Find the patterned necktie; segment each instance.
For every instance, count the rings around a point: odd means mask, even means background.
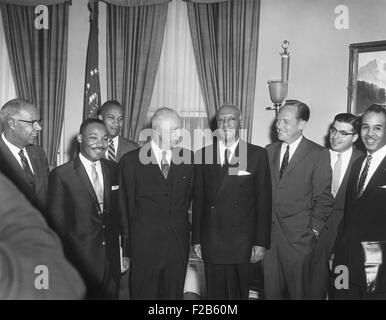
[[[280,178],[282,177],[288,164],[289,160],[289,145],[287,145],[285,154],[284,155],[281,166],[280,171]]]
[[[27,179],[29,183],[33,190],[34,190],[35,186],[35,180],[34,175],[29,164],[27,159],[24,154],[24,151],[21,149],[18,154],[19,154],[21,161],[24,172],[25,171]]]
[[[103,211],[103,189],[101,184],[99,178],[96,168],[96,163],[92,163],[91,165],[92,169],[92,181],[94,189],[94,190],[96,194],[101,211],[102,213]]]
[[[338,191],[340,184],[340,180],[342,164],[342,157],[341,159],[342,154],[340,153],[338,153],[338,158],[335,163],[333,171],[332,187],[331,192],[335,199],[335,197]]]
[[[360,176],[357,188],[357,198],[360,198],[362,195],[365,189],[364,186],[368,172],[370,166],[371,158],[372,160],[372,155],[368,155],[367,158],[365,166]]]
[[[165,179],[167,179],[169,170],[170,167],[168,162],[166,158],[166,156],[167,152],[165,151],[162,152],[161,166],[161,170],[163,175]]]
[[[112,161],[115,161],[116,157],[115,159],[115,150],[114,141],[113,139],[109,139],[109,144],[107,154],[107,158]]]

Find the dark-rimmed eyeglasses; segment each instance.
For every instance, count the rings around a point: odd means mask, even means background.
[[[335,135],[342,137],[346,137],[347,136],[357,134],[353,132],[351,132],[341,131],[334,128],[330,128],[329,131],[330,135],[334,136]]]
[[[15,119],[14,120],[26,123],[30,123],[32,126],[32,127],[36,128],[38,127],[42,127],[43,123],[43,121],[41,120],[30,120],[32,121],[27,120]]]

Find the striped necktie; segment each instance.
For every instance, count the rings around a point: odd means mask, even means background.
[[[23,149],[21,149],[18,154],[19,154],[21,161],[23,169],[24,170],[28,181],[30,185],[33,190],[35,189],[35,178],[31,168],[25,155]]]
[[[107,158],[112,161],[115,161],[116,157],[115,159],[115,150],[114,141],[113,139],[109,139],[109,144],[107,154]]]
[[[167,179],[169,170],[170,168],[169,164],[166,158],[166,156],[167,152],[165,151],[162,152],[161,167],[162,173],[165,179]]]
[[[362,195],[365,189],[365,187],[364,187],[368,172],[370,166],[371,158],[372,160],[372,155],[368,155],[367,158],[365,166],[361,174],[358,182],[357,191],[357,198],[360,198]]]

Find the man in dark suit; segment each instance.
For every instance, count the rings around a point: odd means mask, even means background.
[[[0,171],[10,179],[38,210],[44,214],[46,209],[48,177],[49,171],[48,162],[45,154],[42,148],[34,144],[41,129],[42,124],[37,109],[31,102],[20,99],[14,99],[7,102],[1,109],[1,114],[3,118],[4,130],[0,138]]]
[[[341,113],[336,115],[329,131],[330,151],[332,173],[332,194],[335,199],[332,212],[328,219],[322,232],[313,250],[310,261],[310,283],[309,292],[307,296],[310,299],[315,299],[319,300],[326,299],[327,295],[330,277],[330,269],[329,262],[337,235],[339,226],[343,216],[347,183],[352,164],[363,154],[355,148],[354,144],[357,140],[359,135],[359,119],[354,115],[347,113]]]
[[[349,287],[334,291],[334,298],[339,299],[386,299],[386,279],[383,273],[378,275],[371,287],[367,287],[368,279],[365,270],[365,263],[370,262],[366,260],[365,250],[367,242],[375,242],[372,252],[374,258],[381,257],[383,263],[379,271],[384,270],[384,255],[377,244],[383,248],[386,240],[386,217],[385,213],[386,203],[386,111],[385,106],[374,104],[365,111],[362,117],[360,135],[368,153],[361,157],[354,163],[348,180],[342,232],[338,235],[333,268],[340,266],[347,266],[349,274]]]
[[[267,146],[269,160],[271,168],[271,174],[273,197],[271,248],[266,253],[264,260],[264,274],[265,298],[270,299],[306,299],[304,290],[306,285],[305,279],[310,254],[318,236],[322,231],[326,221],[332,210],[333,200],[331,193],[331,181],[332,175],[328,150],[305,138],[302,134],[310,115],[310,111],[307,105],[297,100],[287,100],[285,105],[280,110],[276,123],[279,141]]]
[[[0,300],[9,299],[13,300],[18,299],[45,299],[80,299],[84,297],[85,288],[81,277],[65,258],[60,241],[55,233],[49,228],[39,212],[31,205],[17,188],[4,176],[0,173]]]
[[[124,154],[128,152],[136,149],[139,147],[136,143],[125,138],[120,135],[122,128],[124,120],[124,113],[123,108],[119,102],[114,100],[110,100],[105,102],[102,106],[100,111],[99,118],[105,123],[109,138],[109,144],[105,154],[106,158],[113,161],[118,162]]]
[[[116,299],[118,294],[118,283],[120,274],[119,237],[120,231],[125,229],[121,225],[122,221],[118,207],[118,165],[113,162],[103,158],[104,153],[108,144],[108,136],[104,123],[98,119],[87,119],[82,124],[77,138],[80,145],[80,153],[70,162],[54,169],[49,176],[49,190],[48,221],[61,238],[67,258],[71,261],[81,274],[87,286],[87,299]]]
[[[131,265],[130,292],[132,299],[182,299],[186,271],[189,254],[189,234],[190,228],[188,210],[192,199],[194,174],[193,157],[192,153],[177,146],[180,140],[181,119],[174,111],[168,108],[161,108],[156,111],[152,118],[152,126],[151,141],[139,149],[125,154],[120,161],[120,199],[121,207],[128,217],[129,253]]]
[[[216,116],[219,139],[213,144],[197,152],[195,158],[196,169],[195,192],[193,206],[193,224],[192,239],[193,249],[197,256],[202,257],[204,261],[208,299],[248,299],[249,289],[249,265],[263,259],[265,251],[270,244],[271,202],[271,188],[269,164],[266,150],[238,139],[241,122],[239,109],[233,105],[223,105],[218,111]]]

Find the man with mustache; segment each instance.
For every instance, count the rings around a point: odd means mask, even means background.
[[[103,158],[105,152],[108,145],[108,135],[104,123],[98,119],[87,119],[81,125],[77,139],[80,145],[80,153],[70,162],[54,169],[49,176],[48,222],[61,238],[66,256],[77,269],[83,278],[87,288],[87,299],[117,299],[120,273],[119,242],[119,236],[124,230],[118,206],[118,164]],[[124,268],[128,268],[127,259],[123,258]]]
[[[136,143],[125,138],[120,135],[124,121],[124,113],[123,108],[119,102],[114,100],[109,100],[104,103],[101,108],[100,113],[98,118],[102,120],[105,123],[109,139],[108,143],[108,147],[105,153],[106,158],[113,161],[118,162],[124,154],[128,152],[136,149],[139,147]]]
[[[46,155],[42,148],[36,145],[38,133],[42,130],[42,123],[40,119],[39,113],[35,106],[29,101],[21,99],[13,99],[4,104],[1,110],[1,115],[3,119],[4,131],[1,135],[0,140],[0,171],[12,181],[18,188],[37,209],[44,214],[46,208],[49,167]]]
[[[374,275],[378,274],[375,281],[369,281],[365,270],[366,254],[366,244],[373,242],[372,256],[378,258],[384,263],[385,255],[383,250],[386,240],[386,135],[386,110],[384,105],[372,104],[364,113],[362,117],[360,135],[366,149],[367,153],[361,157],[353,164],[347,187],[342,233],[338,235],[333,271],[337,266],[348,266],[349,287],[335,290],[335,298],[355,300],[360,299],[386,299],[386,279],[383,264]]]
[[[276,127],[279,141],[266,146],[271,170],[272,192],[273,199],[272,214],[271,248],[266,252],[264,259],[264,290],[266,299],[306,299],[305,289],[308,284],[305,280],[310,255],[319,235],[322,231],[326,221],[332,210],[333,200],[331,193],[331,183],[332,175],[328,150],[307,139],[303,135],[303,131],[310,117],[310,110],[306,104],[297,100],[287,100],[284,106],[280,108],[276,123]]]
[[[348,178],[351,170],[352,164],[363,154],[354,145],[359,136],[359,119],[355,115],[348,113],[341,113],[336,115],[329,131],[331,167],[333,172],[332,177],[332,185],[331,190],[335,200],[333,206],[333,210],[327,221],[323,231],[320,236],[318,241],[313,250],[310,265],[310,290],[307,298],[321,300],[326,299],[327,295],[330,276],[330,270],[329,261],[332,254],[340,223],[343,217],[346,191]],[[331,298],[331,293],[328,297]]]

